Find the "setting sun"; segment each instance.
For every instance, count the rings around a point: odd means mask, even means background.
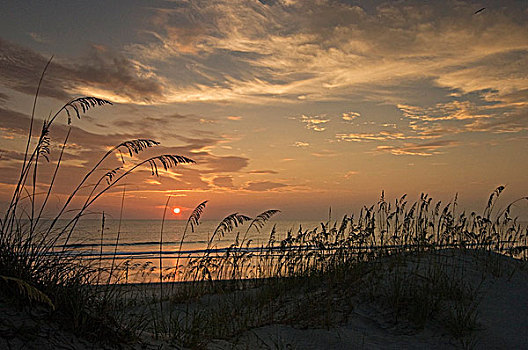
[[[181,213],[181,209],[179,207],[175,207],[174,209],[173,207],[173,213],[175,214],[179,214]]]

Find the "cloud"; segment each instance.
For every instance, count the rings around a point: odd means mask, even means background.
[[[401,155],[424,156],[430,156],[442,153],[440,150],[444,148],[452,147],[460,144],[456,141],[446,140],[444,141],[436,141],[422,144],[412,143],[406,143],[402,146],[379,146],[375,149],[380,152],[386,152],[390,153],[394,155]]]
[[[204,149],[216,145],[221,139],[212,137],[189,137],[179,136],[174,139],[180,145],[174,146],[166,146],[162,145],[143,151],[138,158],[142,159],[161,154],[174,154],[186,156],[196,161],[194,165],[179,166],[166,172],[160,171],[160,177],[155,179],[156,182],[145,182],[145,177],[151,173],[147,166],[138,169],[135,173],[128,177],[127,181],[134,184],[137,190],[148,190],[150,186],[160,183],[166,188],[182,190],[207,190],[211,187],[210,183],[203,180],[202,176],[211,174],[228,173],[232,174],[243,171],[248,164],[249,158],[237,156],[217,156]],[[57,188],[58,193],[68,193],[76,180],[83,178],[85,170],[95,164],[109,148],[124,141],[139,138],[144,138],[145,134],[140,131],[127,133],[123,132],[103,135],[86,131],[72,124],[70,138],[64,154],[60,172],[62,177]],[[29,119],[27,115],[8,109],[0,107],[0,133],[11,135],[22,140],[26,137]],[[42,179],[46,179],[52,169],[52,162],[57,158],[62,140],[69,127],[59,118],[53,125],[51,129],[51,163],[44,163],[41,168]],[[2,182],[6,183],[16,178],[22,156],[19,152],[2,150],[0,156]],[[103,166],[104,172],[122,165],[120,155],[116,155],[106,160]],[[125,166],[129,166],[133,163],[124,152]],[[41,121],[37,120],[35,124],[35,131],[39,131]]]
[[[377,133],[340,133],[336,134],[336,138],[340,141],[359,142],[379,141],[394,140],[402,140],[410,138],[417,138],[412,136],[406,136],[404,133],[395,131],[381,131]]]
[[[527,89],[501,97],[497,96],[497,92],[484,91],[469,95],[458,94],[453,97],[454,100],[425,107],[406,105],[397,105],[409,122],[409,127],[421,138],[436,138],[452,134],[475,132],[511,133],[528,130],[528,104],[524,98],[528,97]]]
[[[325,125],[331,120],[323,116],[312,116],[314,117],[307,116],[303,114],[302,116],[301,114],[301,122],[305,123],[307,128],[318,132],[326,130],[326,129]]]
[[[24,154],[20,152],[9,150],[4,149],[0,149],[0,162],[2,161],[6,161],[15,160],[20,161],[24,159]]]
[[[343,176],[348,179],[349,178],[354,176],[355,175],[359,174],[359,172],[357,171],[349,171]]]
[[[28,32],[29,35],[35,42],[43,44],[47,44],[50,43],[50,40],[43,35],[39,33],[33,32]]]
[[[145,183],[152,185],[159,185],[163,184],[159,181],[155,179],[149,178],[151,179],[145,179]]]
[[[236,156],[216,156],[208,155],[206,159],[206,165],[209,169],[208,172],[214,173],[225,172],[229,172],[231,173],[239,171],[248,166],[248,158]]]
[[[216,120],[207,119],[203,118],[200,118],[199,120],[200,124],[215,124],[216,122]]]
[[[283,183],[268,181],[257,181],[255,182],[248,182],[244,188],[245,190],[252,191],[262,192],[263,191],[269,191],[285,187],[289,186],[288,185]]]
[[[29,118],[25,114],[17,112],[7,108],[0,107],[0,129],[5,131],[14,132],[25,133],[25,129],[29,126]]]
[[[278,172],[273,170],[254,170],[247,173],[252,174],[278,174]]]
[[[304,147],[308,147],[310,144],[306,142],[298,141],[293,144],[295,147],[299,147],[303,148]]]
[[[119,54],[101,46],[94,46],[88,54],[71,62],[56,60],[59,84],[47,85],[45,94],[59,95],[88,92],[119,101],[134,103],[156,103],[214,101],[235,101],[247,103],[264,104],[274,101],[297,103],[300,98],[312,101],[348,101],[351,95],[357,95],[383,102],[405,103],[400,87],[407,82],[430,81],[430,87],[444,87],[449,90],[464,92],[495,90],[500,96],[527,88],[527,77],[523,68],[528,60],[528,15],[519,3],[512,0],[501,2],[501,6],[488,6],[485,13],[473,16],[475,5],[454,0],[445,2],[389,2],[361,7],[356,2],[316,1],[297,1],[249,2],[241,0],[197,0],[190,2],[167,2],[157,8],[144,9],[147,19],[138,31],[139,42],[128,44]],[[11,47],[8,54],[10,66],[20,73],[22,65],[29,70],[22,74],[25,86],[9,80],[10,85],[30,94],[47,59],[29,50]],[[3,52],[10,45],[3,41],[0,46]],[[417,88],[414,92],[419,94],[424,90]]]
[[[266,103],[278,97],[284,100],[297,101],[299,97],[311,100],[346,100],[351,93],[381,91],[380,87],[398,87],[403,82],[427,78],[435,85],[465,92],[491,89],[504,93],[526,88],[526,77],[522,68],[528,48],[528,16],[515,1],[507,1],[498,6],[488,6],[485,14],[474,16],[474,4],[455,1],[445,3],[417,2],[406,3],[392,2],[362,7],[354,3],[329,1],[263,2],[248,2],[240,0],[202,1],[198,0],[169,8],[154,9],[146,43],[129,45],[128,50],[134,57],[150,62],[165,62],[179,66],[187,86],[171,88],[171,101],[208,100],[246,100],[251,97],[250,103]],[[384,96],[377,95],[377,101],[384,101]]]
[[[0,67],[0,74],[2,85],[8,88],[27,94],[34,94],[41,74],[46,64],[47,60],[41,55],[33,51],[11,43],[0,38],[0,60],[2,64]],[[44,81],[40,93],[40,95],[62,99],[66,99],[70,96],[65,92],[65,82],[60,81],[50,75],[48,80]]]
[[[488,55],[484,54],[471,62],[471,64],[456,70],[450,70],[438,76],[437,81],[441,86],[455,87],[465,93],[488,89],[493,90],[502,95],[525,89],[527,85],[528,74],[519,67],[528,65],[528,49],[525,39],[520,41],[518,47],[512,43],[512,48],[494,48],[501,43],[490,43],[481,49],[485,52],[492,50]],[[519,33],[511,33],[512,37],[516,37]],[[519,29],[526,34],[526,28]]]
[[[67,101],[72,95],[90,95],[108,99],[114,102],[123,102],[141,104],[165,101],[166,88],[164,80],[157,75],[153,69],[112,50],[104,47],[93,45],[85,56],[74,60],[64,61],[59,58],[53,60],[46,75],[40,92],[41,96],[51,97]],[[0,60],[3,64],[0,68],[0,77],[4,86],[17,91],[31,95],[35,93],[37,83],[48,59],[38,53],[11,43],[0,38]]]
[[[342,113],[342,119],[346,121],[351,121],[359,117],[360,117],[360,113],[354,112],[348,112],[346,113]]]
[[[231,176],[216,176],[212,181],[213,184],[218,187],[229,188],[234,188],[233,179]]]
[[[490,132],[498,134],[507,133],[516,133],[528,130],[528,108],[525,113],[516,114],[510,115],[506,115],[499,118],[495,118],[492,120],[482,120],[478,119],[469,124],[465,125],[465,130],[475,132]]]
[[[216,123],[214,120],[206,121],[199,116],[192,114],[185,115],[176,113],[156,116],[150,115],[145,116],[143,112],[141,118],[121,117],[112,120],[111,125],[121,129],[125,128],[127,130],[131,132],[146,134],[151,134],[157,138],[170,139],[177,138],[181,138],[181,135],[175,135],[173,131],[181,127],[184,123],[186,130],[189,126],[194,127],[200,124]],[[199,132],[203,134],[207,133],[207,131],[189,129],[188,132]],[[219,139],[218,135],[211,133],[210,138],[217,140]],[[148,130],[146,130],[145,125],[148,125]]]
[[[399,105],[397,106],[407,118],[422,121],[447,121],[449,120],[460,121],[468,119],[487,118],[491,115],[482,112],[489,108],[485,106],[478,106],[473,102],[466,100],[455,100],[445,103],[438,103],[431,107],[427,107],[423,108],[415,106],[405,105]]]
[[[316,152],[312,152],[311,155],[319,158],[332,157],[338,156],[336,152],[324,149],[322,149]]]

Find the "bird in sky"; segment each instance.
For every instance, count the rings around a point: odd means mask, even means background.
[[[474,15],[475,15],[485,10],[487,8],[484,7],[480,9],[475,12]]]

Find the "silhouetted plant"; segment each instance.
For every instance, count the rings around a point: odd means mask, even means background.
[[[113,273],[117,271],[114,267],[115,254],[109,271],[99,262],[98,266],[84,261],[74,252],[64,253],[70,238],[79,220],[93,204],[100,197],[139,167],[146,165],[150,167],[152,174],[157,175],[160,167],[167,170],[180,164],[195,163],[192,159],[179,155],[165,154],[134,162],[126,169],[122,166],[108,171],[101,168],[102,164],[112,154],[126,151],[131,157],[151,147],[157,146],[159,142],[148,139],[138,139],[125,141],[113,147],[100,158],[73,189],[55,215],[43,225],[39,225],[49,201],[68,141],[71,128],[66,134],[50,180],[44,193],[40,194],[36,192],[39,175],[38,171],[41,158],[50,162],[51,144],[50,130],[63,111],[66,115],[68,125],[72,123],[71,116],[81,118],[83,114],[95,107],[113,104],[109,101],[91,96],[74,98],[61,107],[57,112],[43,121],[41,131],[34,147],[30,148],[35,120],[35,112],[41,84],[51,60],[49,60],[41,76],[34,99],[26,148],[19,175],[10,202],[0,223],[0,277],[3,282],[17,287],[20,297],[49,305],[57,314],[65,318],[65,324],[77,330],[87,328],[108,327],[111,323],[99,323],[94,319],[117,316],[107,310],[113,303],[110,299],[116,296],[98,289],[86,287],[101,282],[101,273],[108,273],[108,284],[117,282],[121,278]],[[75,198],[84,202],[78,210],[70,208]],[[87,181],[101,172],[104,172],[93,185],[88,185]],[[81,189],[92,188],[83,200],[80,196]],[[57,227],[62,218],[67,220],[65,225]],[[44,200],[38,201],[39,195],[44,195]]]

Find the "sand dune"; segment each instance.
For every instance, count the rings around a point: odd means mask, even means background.
[[[387,257],[379,259],[377,267],[359,278],[356,285],[344,284],[341,295],[330,300],[334,307],[325,317],[330,318],[325,327],[316,316],[324,305],[312,304],[313,308],[289,317],[277,316],[282,322],[264,322],[229,339],[213,339],[202,345],[209,349],[393,349],[443,349],[468,347],[479,349],[523,349],[528,342],[528,276],[525,262],[493,253],[469,251],[447,250],[438,252],[410,256],[401,261],[399,257]],[[441,305],[438,313],[428,318],[421,327],[405,317],[397,316],[395,310],[388,307],[383,299],[392,286],[395,276],[417,276],[430,279],[431,271],[447,272],[452,280],[464,279],[466,287],[475,292],[476,327],[465,335],[457,338],[447,329],[444,316],[458,309],[449,301]],[[0,306],[0,348],[54,349],[58,346],[75,349],[105,348],[93,341],[93,335],[73,335],[50,320],[44,309],[21,310],[3,300]],[[233,297],[249,300],[248,296],[255,295],[260,287],[206,295],[191,301],[170,304],[166,302],[163,308],[174,307],[176,316],[183,317],[192,310],[206,310],[230,303]],[[324,300],[317,296],[328,297],[323,280],[320,286],[307,289],[303,293],[295,292],[281,299],[280,309],[286,314],[298,310],[294,307],[305,300]],[[122,348],[176,348],[174,344],[159,338],[153,340],[152,333],[144,332],[141,340],[122,344]],[[143,295],[143,299],[132,312],[152,308],[152,293],[158,292],[157,285],[121,286],[135,292],[129,295]],[[352,293],[347,293],[346,288],[357,289]],[[246,310],[251,317],[251,307]],[[350,309],[341,305],[351,305]],[[351,298],[344,302],[342,298]]]

